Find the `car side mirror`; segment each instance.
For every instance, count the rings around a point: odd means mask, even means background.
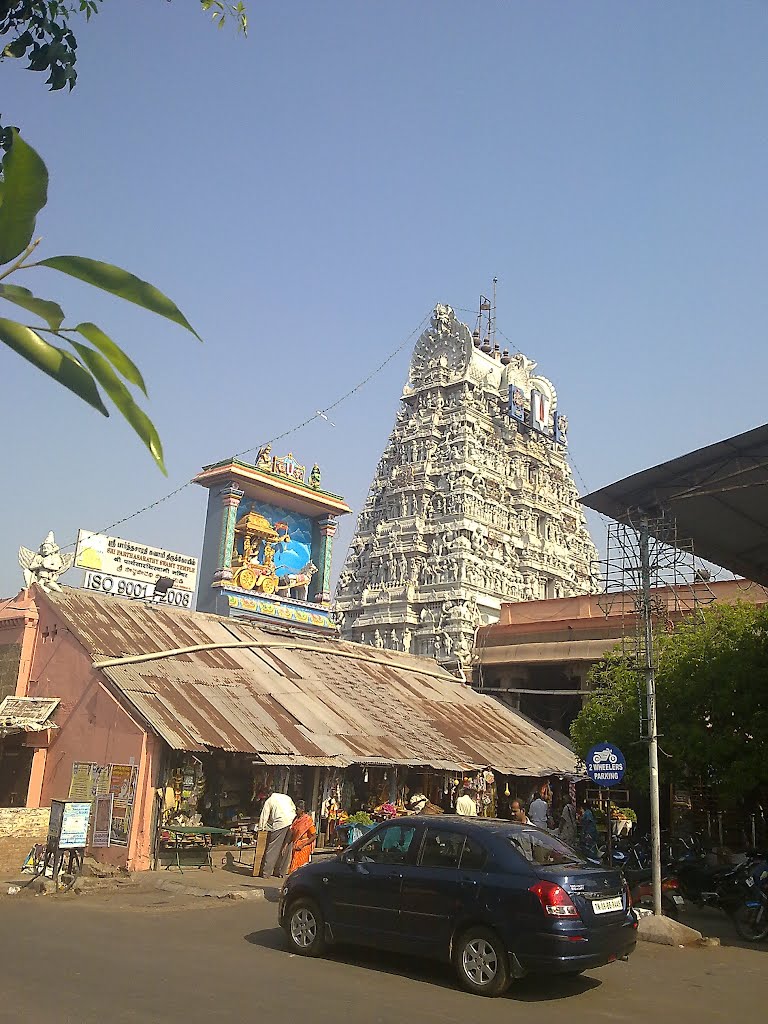
[[[350,851],[346,851],[341,855],[341,859],[343,863],[353,866],[359,862],[359,858],[358,853],[355,849]]]

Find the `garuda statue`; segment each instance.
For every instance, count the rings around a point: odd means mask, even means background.
[[[71,567],[74,560],[74,555],[62,555],[59,547],[55,541],[53,532],[49,532],[36,553],[23,546],[19,547],[19,563],[23,571],[25,585],[28,589],[35,582],[46,592],[61,591],[61,587],[58,582],[58,578]]]

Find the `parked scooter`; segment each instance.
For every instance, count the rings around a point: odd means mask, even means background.
[[[759,855],[752,859],[744,879],[744,896],[742,901],[733,912],[734,924],[739,935],[747,941],[756,942],[768,938],[768,861]]]
[[[688,859],[677,863],[677,872],[684,897],[701,906],[712,906],[720,909],[730,916],[739,935],[747,941],[756,942],[768,937],[768,860],[763,852],[749,851],[745,860],[737,865],[714,866],[708,865],[700,859]]]
[[[624,869],[623,873],[630,891],[633,906],[653,910],[654,906],[652,875],[651,869]],[[665,916],[676,919],[685,908],[685,900],[680,891],[679,881],[674,875],[664,874],[662,878],[662,911]]]

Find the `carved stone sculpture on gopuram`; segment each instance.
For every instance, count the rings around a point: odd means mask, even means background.
[[[519,353],[511,355],[494,343],[492,327],[470,331],[448,306],[438,305],[415,347],[395,424],[377,467],[337,586],[336,615],[344,638],[391,649],[431,656],[453,669],[468,669],[477,625],[497,620],[503,602],[572,596],[596,590],[593,567],[598,556],[587,527],[567,457],[567,419],[558,409],[556,389],[548,379],[536,374],[536,363]]]

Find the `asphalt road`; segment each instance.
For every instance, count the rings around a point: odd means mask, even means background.
[[[314,1024],[468,1024],[492,1024],[511,1021],[552,1024],[554,1011],[570,1024],[614,1022],[669,1021],[675,1024],[765,1019],[768,1002],[768,944],[759,948],[671,949],[641,945],[628,963],[617,963],[577,979],[524,979],[499,1000],[482,999],[456,990],[447,969],[401,957],[354,950],[339,951],[329,959],[311,960],[289,955],[275,926],[276,908],[271,902],[195,900],[191,906],[155,896],[148,905],[132,906],[93,897],[45,897],[0,899],[0,1022],[34,1022],[40,1024],[209,1024],[213,1021],[254,1022],[310,1021]]]

